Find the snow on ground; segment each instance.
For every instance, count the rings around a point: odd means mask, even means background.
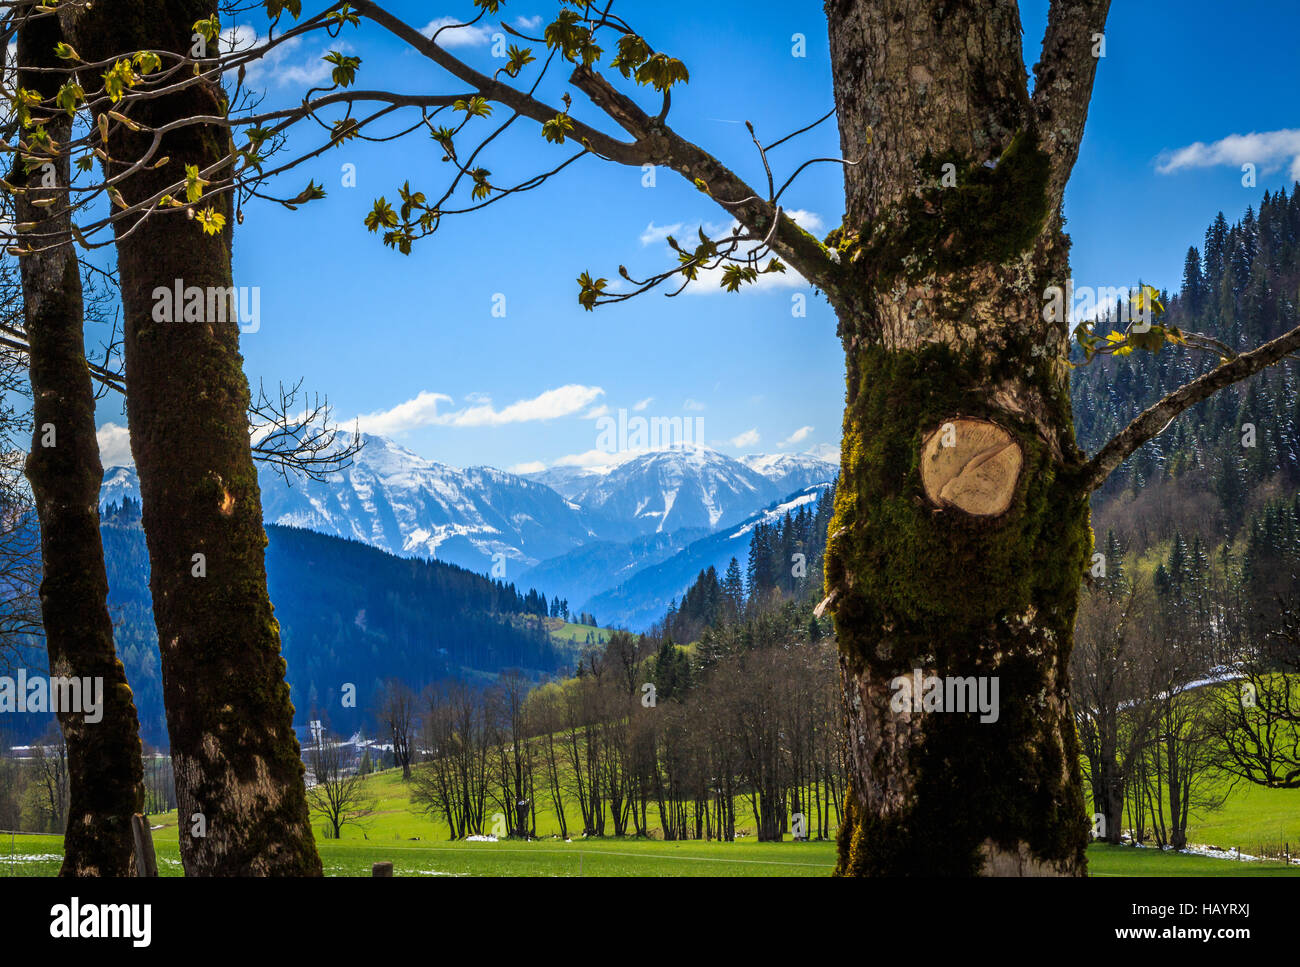
[[[1189,844],[1177,852],[1187,855],[1193,855],[1217,859],[1248,862],[1269,861],[1276,862],[1280,861],[1280,857],[1263,857],[1241,852],[1236,848],[1227,848],[1205,844]],[[1144,844],[1130,844],[1140,849],[1155,849],[1165,851],[1174,851],[1167,847],[1163,848]],[[1289,864],[1300,866],[1300,857],[1292,856]]]

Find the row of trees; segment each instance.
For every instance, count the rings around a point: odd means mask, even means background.
[[[1073,707],[1096,816],[1104,817],[1095,831],[1114,843],[1127,831],[1135,841],[1182,849],[1191,817],[1217,808],[1235,783],[1244,782],[1275,788],[1300,788],[1300,642],[1293,609],[1274,608],[1271,622],[1262,623],[1240,557],[1226,544],[1209,554],[1195,539],[1190,546],[1178,538],[1151,576],[1142,575],[1112,532],[1105,545],[1105,570],[1082,600],[1072,663]],[[1291,599],[1300,588],[1292,578]]]
[[[745,806],[759,840],[776,840],[787,834],[825,839],[838,824],[846,782],[835,645],[811,611],[821,580],[746,584],[733,557],[722,582],[712,567],[704,570],[649,635],[613,631],[603,646],[587,649],[572,678],[534,688],[517,672],[506,673],[490,688],[450,681],[427,691],[420,701],[392,682],[377,701],[379,731],[393,737],[394,765],[401,765],[413,780],[413,802],[445,822],[454,838],[486,833],[537,836],[539,816],[550,816],[559,835],[660,835],[667,839],[735,839],[738,802]],[[824,496],[815,511],[802,507],[756,529],[750,539],[749,560],[770,558],[773,545],[821,563],[826,534],[815,521],[829,517],[831,500]],[[412,737],[418,734],[418,764],[410,769]],[[699,642],[689,649],[678,646],[674,638]]]
[[[12,745],[9,736],[0,734],[0,796],[0,830],[62,834],[66,828],[69,804],[68,749],[62,735],[53,725],[38,742],[22,750],[22,756]]]
[[[652,639],[616,631],[603,650],[588,654],[577,677],[528,692],[525,679],[509,672],[487,689],[452,681],[430,690],[421,704],[420,757],[412,773],[412,801],[446,823],[453,838],[491,833],[524,837],[537,836],[540,817],[550,816],[560,836],[662,836],[667,839],[734,839],[738,833],[737,804],[745,804],[754,824],[740,824],[761,840],[775,840],[792,831],[802,837],[825,838],[838,823],[845,779],[833,643],[811,643],[793,628],[782,646],[733,655],[690,680],[668,670],[665,655],[681,650],[667,641],[657,649]]]
[[[0,830],[61,834],[65,832],[69,814],[69,768],[67,743],[60,730],[54,725],[27,747],[16,744],[12,735],[0,733]],[[146,814],[163,813],[175,808],[175,782],[170,757],[159,751],[147,751],[141,767],[144,780],[144,810]]]

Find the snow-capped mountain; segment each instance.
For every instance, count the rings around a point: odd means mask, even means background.
[[[607,518],[634,523],[639,533],[667,533],[686,527],[704,527],[712,530],[740,520],[783,494],[773,480],[735,460],[705,446],[686,446],[650,452],[623,462],[573,499],[586,510]]]
[[[702,571],[712,565],[722,574],[733,556],[744,567],[754,528],[760,523],[771,524],[803,506],[814,505],[829,485],[818,483],[789,494],[739,522],[693,542],[671,556],[643,567],[623,582],[588,599],[580,609],[595,614],[602,625],[627,628],[633,631],[644,631],[665,615],[669,601],[680,597]]]
[[[546,485],[568,499],[574,499],[604,476],[606,471],[595,470],[581,467],[558,466],[539,471],[521,474],[525,478]]]
[[[752,467],[702,445],[645,453],[597,470],[561,468],[525,476],[485,467],[454,468],[420,456],[386,438],[363,434],[364,445],[352,466],[322,482],[294,480],[291,484],[264,468],[260,476],[265,521],[354,539],[398,555],[438,559],[484,573],[504,559],[506,580],[519,581],[524,569],[555,561],[534,576],[568,592],[571,603],[625,581],[634,571],[658,562],[698,537],[737,523],[792,491],[831,480],[835,467],[811,457],[752,457]],[[100,505],[140,498],[134,468],[112,467],[105,473]],[[650,535],[668,535],[686,531],[674,541],[636,541]]]
[[[598,536],[580,507],[543,485],[503,471],[482,467],[459,469],[423,458],[383,437],[362,434],[364,445],[351,467],[323,482],[294,482],[291,486],[272,474],[262,473],[264,515],[268,521],[356,539],[396,554],[431,558],[458,564],[477,571],[488,571],[499,554],[505,561],[528,566],[567,551]]]
[[[838,473],[838,466],[813,454],[751,454],[739,458],[739,462],[773,481],[781,492],[787,493],[833,480]]]
[[[482,467],[459,469],[423,458],[384,437],[362,434],[364,445],[351,466],[321,482],[296,480],[290,484],[264,468],[259,472],[265,521],[357,540],[397,555],[425,557],[457,564],[479,572],[489,572],[498,553],[507,561],[506,579],[511,581],[519,570],[603,536],[620,540],[633,535],[631,527],[599,526],[577,505],[546,486],[503,471]],[[127,494],[139,500],[135,468],[115,467],[106,472],[100,505],[118,502]]]
[[[113,504],[121,504],[128,498],[140,502],[138,479],[134,468],[117,466],[106,469],[102,481],[99,501],[101,508]]]

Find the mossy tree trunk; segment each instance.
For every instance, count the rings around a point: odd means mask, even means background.
[[[249,389],[242,368],[235,308],[228,297],[219,318],[206,297],[203,321],[154,321],[155,290],[197,286],[205,292],[232,292],[231,234],[234,223],[228,194],[198,203],[225,216],[226,229],[206,236],[196,221],[174,214],[116,223],[131,447],[139,476],[179,813],[181,859],[188,875],[318,875],[322,872],[309,823],[304,777],[276,621],[267,591],[260,493],[248,436]],[[69,11],[70,30],[81,58],[90,62],[139,50],[191,51],[195,23],[215,13],[212,3],[192,0],[101,0],[84,12]],[[184,178],[187,164],[204,171],[227,156],[231,144],[227,127],[191,124],[167,133],[155,158],[170,158],[167,164],[134,172],[117,184],[128,205],[149,198]],[[132,101],[132,118],[153,129],[179,118],[222,115],[225,95],[218,86],[200,82],[160,98]],[[144,154],[152,134],[132,132],[110,117],[107,176],[117,176]]]
[[[70,162],[66,156],[31,155],[17,161],[11,181],[28,189],[15,197],[17,222],[32,224],[33,253],[19,259],[33,401],[34,435],[26,467],[40,524],[43,572],[39,595],[51,676],[102,681],[102,713],[91,723],[81,711],[61,711],[58,716],[68,749],[68,816],[61,876],[128,876],[135,870],[131,816],[143,806],[142,751],[133,697],[115,650],[98,510],[102,472],[96,435],[94,390],[84,351],[83,298],[78,261],[69,235],[68,196]],[[58,85],[36,68],[60,66],[53,49],[62,37],[56,18],[27,20],[17,31],[18,86],[52,97]],[[68,141],[73,119],[60,113],[41,119],[56,145]]]
[[[848,367],[841,475],[827,555],[826,583],[840,642],[851,776],[837,872],[844,875],[1083,875],[1087,832],[1067,673],[1078,592],[1091,541],[1086,495],[1075,478],[1080,464],[1069,407],[1066,320],[1045,320],[1044,291],[1066,283],[1068,246],[1060,214],[1061,193],[1076,153],[1094,69],[1087,32],[1061,16],[1105,17],[1105,3],[1056,4],[1044,51],[1063,45],[1061,76],[1041,74],[1031,100],[1021,53],[1019,12],[1011,1],[833,0],[827,4],[834,85],[844,157],[861,161],[847,169],[845,222],[828,240],[838,248],[844,278],[833,295]],[[923,676],[997,681],[997,719],[982,723],[980,714],[917,708],[898,699],[917,668]],[[1082,85],[1082,105],[1051,98]]]

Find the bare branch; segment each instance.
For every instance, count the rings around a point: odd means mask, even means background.
[[[253,453],[254,459],[266,464],[287,481],[291,474],[319,482],[350,466],[353,458],[364,447],[355,430],[344,445],[339,442],[340,429],[331,421],[331,409],[327,399],[316,394],[308,401],[300,380],[290,388],[280,383],[277,393],[272,397],[260,383],[256,400],[249,407],[250,428],[254,434]]]
[[[771,248],[811,284],[825,291],[834,291],[835,266],[822,246],[770,201],[765,200],[741,178],[703,149],[679,136],[670,128],[647,115],[633,100],[615,89],[604,77],[592,69],[579,66],[573,71],[570,81],[609,116],[650,150],[649,163],[665,165],[693,182],[748,229],[761,237],[768,234],[775,220],[777,230],[771,241]]]

